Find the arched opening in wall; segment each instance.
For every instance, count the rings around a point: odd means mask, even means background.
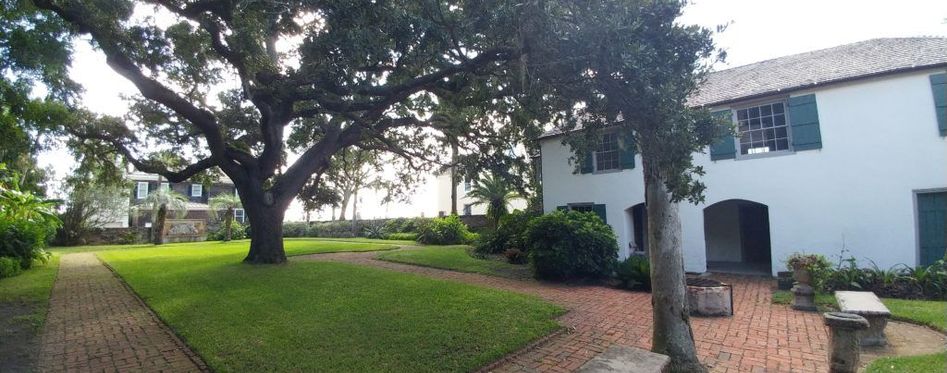
[[[626,216],[626,221],[628,224],[628,232],[630,232],[629,247],[629,251],[632,255],[636,253],[641,254],[647,253],[647,216],[644,203],[640,203],[625,210]]]
[[[768,206],[752,201],[733,199],[715,203],[703,209],[706,253],[708,271],[717,272],[759,274],[772,274],[770,230]]]

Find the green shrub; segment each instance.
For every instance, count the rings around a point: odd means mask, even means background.
[[[309,226],[308,222],[291,222],[283,224],[283,237],[306,237]]]
[[[15,258],[5,257],[0,257],[0,279],[15,276],[21,273],[23,269],[20,264],[20,260]]]
[[[540,279],[561,280],[586,278],[597,279],[610,275],[617,258],[618,246],[613,230],[592,212],[556,211],[531,220],[526,233],[530,260],[535,276]]]
[[[47,262],[50,256],[44,249],[49,238],[53,236],[62,223],[55,213],[56,202],[51,200],[45,200],[28,191],[22,191],[19,186],[19,174],[7,172],[5,165],[0,162],[0,257],[6,257],[19,261],[20,268],[24,270],[31,268],[35,261]]]
[[[0,257],[6,257],[18,260],[22,269],[30,269],[35,261],[39,261],[43,263],[47,262],[50,254],[44,250],[47,238],[51,237],[56,232],[54,228],[26,220],[0,219]]]
[[[418,233],[391,233],[386,236],[385,239],[392,240],[416,241],[418,237]]]
[[[526,264],[528,261],[528,255],[524,252],[518,249],[514,248],[506,250],[503,254],[507,261],[512,264]]]
[[[621,287],[628,289],[651,291],[651,286],[650,265],[648,257],[641,255],[632,255],[617,264],[616,269],[616,277],[619,281]]]
[[[507,250],[513,249],[518,250],[524,253],[528,252],[525,234],[529,222],[538,215],[517,210],[500,218],[498,227],[495,232],[485,234],[482,239],[477,241],[475,245],[475,249],[478,254],[496,254],[503,253]]]
[[[311,224],[306,233],[306,236],[311,237],[349,238],[355,237],[354,236],[352,228],[353,221],[327,221],[325,222],[316,222]]]
[[[792,271],[798,268],[804,268],[811,274],[811,285],[817,289],[823,289],[826,285],[832,275],[831,264],[825,256],[816,254],[806,254],[797,252],[789,256],[786,260],[786,266],[788,270]]]
[[[237,240],[249,238],[248,231],[248,225],[241,224],[240,222],[236,220],[232,222],[231,229],[231,240]],[[212,241],[221,241],[225,238],[226,232],[226,225],[220,222],[212,231],[208,233],[207,240]]]
[[[384,232],[389,234],[398,233],[418,233],[423,225],[424,225],[431,220],[426,218],[414,217],[416,218],[396,218],[387,220],[383,227]]]
[[[469,231],[468,227],[455,215],[445,217],[432,219],[429,223],[423,225],[420,230],[418,236],[417,241],[424,244],[435,244],[439,245],[458,244],[469,243],[478,236]]]

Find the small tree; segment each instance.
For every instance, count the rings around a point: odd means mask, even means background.
[[[225,226],[225,235],[223,241],[230,241],[232,236],[232,225],[235,215],[234,213],[235,209],[242,207],[241,201],[237,195],[224,193],[226,194],[220,194],[209,199],[209,205],[211,214],[216,220],[218,211],[225,211],[223,222]]]
[[[188,199],[183,195],[173,191],[169,188],[159,188],[155,191],[150,193],[138,208],[139,213],[142,211],[141,206],[150,206],[151,217],[152,221],[153,241],[154,245],[160,245],[164,243],[163,231],[169,210],[173,211],[179,219],[187,215],[187,205]]]
[[[475,200],[476,205],[487,204],[486,216],[493,224],[496,228],[500,218],[508,213],[508,205],[511,199],[518,197],[518,195],[506,181],[492,173],[481,179],[476,182],[467,195]]]

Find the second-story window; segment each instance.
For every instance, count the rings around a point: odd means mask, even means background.
[[[739,134],[739,150],[741,155],[749,155],[790,150],[790,134],[786,118],[784,102],[775,102],[736,110],[736,116]]]
[[[472,186],[471,180],[469,178],[465,178],[464,181],[464,190],[465,192],[469,192],[471,190]]]
[[[620,147],[617,133],[612,132],[603,134],[601,140],[596,149],[593,153],[595,169],[596,172],[612,170],[617,170],[621,168],[620,155]]]
[[[202,188],[202,184],[192,184],[191,187],[191,197],[201,197],[203,192]]]
[[[136,195],[137,199],[143,199],[147,198],[148,194],[148,182],[138,182],[137,185]]]
[[[170,183],[166,182],[162,182],[160,185],[162,189],[166,191],[170,191]]]

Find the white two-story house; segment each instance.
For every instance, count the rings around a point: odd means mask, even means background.
[[[693,272],[716,271],[775,273],[785,267],[784,259],[794,252],[819,253],[836,260],[843,249],[867,266],[870,259],[883,269],[900,263],[911,265],[928,264],[944,257],[947,244],[947,129],[947,38],[895,38],[871,40],[779,58],[712,73],[690,102],[732,119],[738,135],[720,139],[703,153],[694,154],[695,163],[707,172],[701,179],[708,187],[704,204],[681,204],[685,269]],[[622,133],[604,130],[598,147],[579,168],[569,162],[573,150],[562,142],[562,134],[552,130],[541,138],[541,155],[544,210],[575,209],[595,211],[614,228],[623,256],[648,250],[641,159],[623,143]]]

